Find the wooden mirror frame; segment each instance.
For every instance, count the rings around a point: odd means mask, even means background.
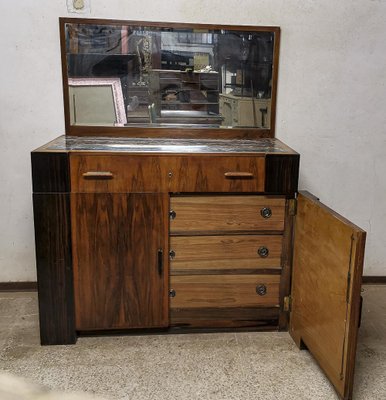
[[[155,137],[178,138],[202,138],[225,139],[240,138],[244,139],[269,138],[275,136],[276,105],[280,39],[280,27],[266,26],[231,25],[196,24],[188,23],[151,22],[143,21],[133,21],[102,19],[74,18],[59,18],[62,67],[63,97],[64,105],[65,129],[66,135],[75,136],[105,136],[128,137]],[[273,56],[272,73],[271,110],[270,129],[254,128],[201,128],[167,127],[163,128],[157,127],[132,127],[128,126],[122,127],[96,126],[78,126],[70,124],[68,69],[66,54],[65,25],[68,23],[79,24],[122,25],[176,28],[188,29],[186,28],[196,29],[242,31],[242,30],[258,32],[273,32],[275,36]]]

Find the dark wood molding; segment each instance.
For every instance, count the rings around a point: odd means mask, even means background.
[[[363,276],[362,281],[363,284],[386,284],[386,276]]]
[[[266,172],[265,179],[265,193],[270,194],[286,194],[293,197],[298,188],[299,166],[300,158],[299,154],[289,155],[266,154],[266,163],[265,168]]]
[[[52,153],[35,151],[31,153],[33,192],[36,193],[51,193],[70,192],[69,164],[68,159],[68,153]]]
[[[38,285],[39,313],[41,345],[58,344],[72,344],[76,342],[72,259],[71,238],[70,203],[70,193],[54,193],[38,194],[34,193],[33,197],[35,236],[36,258]]]
[[[0,282],[0,292],[18,292],[33,291],[37,291],[37,282],[29,281],[19,281],[15,282]]]

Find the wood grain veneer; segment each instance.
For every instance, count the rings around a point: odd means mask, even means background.
[[[171,309],[184,308],[216,308],[239,307],[279,307],[279,288],[280,276],[274,275],[195,275],[191,276],[170,276],[170,289],[175,290],[175,297],[170,298],[170,305]],[[262,284],[266,285],[267,293],[261,296],[256,293],[256,287]]]
[[[305,192],[299,194],[295,230],[294,262],[292,280],[292,309],[290,327],[290,333],[299,347],[303,342],[314,356],[343,399],[352,398],[352,391],[360,307],[360,290],[363,264],[365,232],[320,203],[314,196]]]
[[[167,232],[168,204],[168,196],[160,194],[125,194],[84,193],[71,195],[73,252],[74,256],[74,280],[77,330],[83,330],[168,327],[168,236]],[[160,260],[158,253],[160,249],[164,252]],[[163,268],[161,272],[159,261],[162,261]]]
[[[256,271],[260,269],[281,269],[282,241],[282,236],[264,235],[231,235],[227,236],[196,236],[170,237],[170,249],[174,252],[174,256],[170,259],[170,271],[172,275],[177,274],[185,274],[220,273],[226,270],[232,272],[233,274],[242,273],[243,270],[247,272],[252,270]],[[257,253],[260,247],[266,247],[269,252],[267,257],[262,257]]]
[[[275,198],[264,196],[256,196],[244,195],[242,196],[181,196],[171,197],[170,204],[170,209],[176,213],[176,217],[170,221],[170,233],[173,235],[186,235],[211,233],[215,234],[253,232],[258,230],[263,231],[282,231],[284,228],[285,198]],[[266,219],[261,216],[260,212],[263,207],[269,207],[272,211],[272,216]]]

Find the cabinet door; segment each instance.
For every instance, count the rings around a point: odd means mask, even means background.
[[[313,355],[342,398],[350,399],[352,394],[357,337],[360,314],[360,296],[365,240],[366,233],[321,203],[313,196],[307,192],[301,192],[298,197],[294,244],[294,256],[292,286],[292,310],[290,318],[290,333],[299,347],[304,345]]]
[[[168,243],[168,196],[161,194],[137,194],[84,193],[71,195],[72,218],[74,279],[77,330],[86,330],[163,327],[168,325],[168,259],[167,255]]]

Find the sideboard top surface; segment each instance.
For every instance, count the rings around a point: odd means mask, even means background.
[[[271,153],[278,154],[298,154],[279,140],[274,138],[264,138],[253,140],[229,139],[225,140],[217,139],[177,139],[155,138],[100,137],[81,136],[81,137],[63,135],[35,150],[37,152],[102,152],[135,153],[178,154],[263,154]]]

